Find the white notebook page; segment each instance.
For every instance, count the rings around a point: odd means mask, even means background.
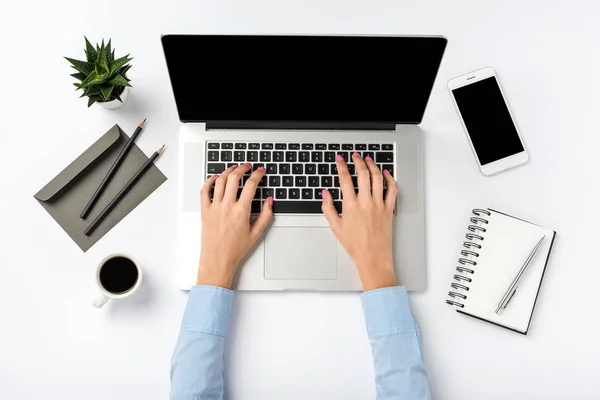
[[[480,257],[468,256],[478,264],[471,268],[476,272],[471,276],[472,282],[468,284],[470,291],[461,291],[468,297],[463,301],[464,307],[459,311],[526,333],[529,324],[554,236],[554,231],[492,211],[490,217],[482,216],[490,222],[486,225],[481,224],[487,231],[482,234],[484,241],[477,241],[482,247],[478,252]],[[518,288],[507,308],[496,314],[495,310],[503,296],[527,258],[539,240],[544,235],[546,236],[539,249],[524,275]]]

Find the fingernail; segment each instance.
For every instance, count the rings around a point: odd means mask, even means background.
[[[248,167],[251,167],[251,165],[252,164],[248,163],[243,164]]]
[[[339,161],[344,160],[344,157],[341,155],[337,155],[336,159]]]
[[[213,174],[212,176],[213,178],[218,176],[218,174]]]
[[[234,169],[238,167],[238,166],[239,165],[235,164],[230,167],[233,169]]]
[[[384,174],[386,175],[390,175],[390,172],[386,169],[385,171],[384,169]]]
[[[268,200],[271,207],[273,204],[273,197],[269,197]]]
[[[327,198],[327,191],[323,189],[322,192],[322,198],[325,199]]]
[[[265,167],[262,166],[258,168],[258,170],[265,171]]]
[[[360,154],[358,152],[354,152],[352,156],[353,157],[360,157]]]
[[[364,160],[372,161],[372,158],[370,156],[368,156],[364,158],[366,159]]]

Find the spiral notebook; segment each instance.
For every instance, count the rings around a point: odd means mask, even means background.
[[[447,303],[454,307],[457,312],[477,318],[523,334],[527,334],[556,233],[555,231],[534,224],[491,209],[474,209],[470,221],[451,286]],[[517,290],[506,308],[496,313],[497,306],[535,246],[542,237],[545,237],[538,250],[525,272]]]

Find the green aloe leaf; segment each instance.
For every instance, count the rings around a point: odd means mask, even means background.
[[[86,44],[86,51],[87,61],[91,63],[95,62],[97,58],[97,52],[94,48],[94,47],[85,36],[84,36]]]
[[[104,43],[103,41],[98,54],[98,58],[96,64],[106,71],[109,71],[107,59],[106,46],[105,48]]]
[[[112,85],[108,87],[100,87],[100,90],[105,101],[108,101],[110,98],[114,88]]]
[[[103,79],[100,77],[98,77],[95,71],[92,71],[85,80],[81,83],[81,87],[85,88],[90,86],[95,85],[102,83],[103,83]]]
[[[122,103],[123,103],[123,102],[119,94],[118,88],[115,90],[114,91],[112,95],[114,97]]]
[[[94,64],[87,62],[82,61],[66,57],[64,58],[68,61],[69,61],[76,70],[86,75],[86,76],[90,74],[94,69]]]
[[[119,74],[117,74],[114,78],[109,81],[108,83],[116,86],[131,86],[126,78]]]
[[[126,74],[132,66],[133,65],[125,65],[119,70],[119,74],[124,75],[122,76],[126,77]]]
[[[90,106],[95,103],[95,102],[99,100],[100,96],[96,95],[92,96],[91,95],[88,99],[88,107],[92,107]]]
[[[106,51],[107,63],[109,63],[113,60],[113,56],[111,46],[111,39],[109,39],[109,40],[106,47]]]
[[[73,83],[73,84],[76,88],[76,90],[82,89],[81,84],[79,83]]]
[[[71,74],[71,76],[81,81],[85,80],[87,76],[83,73],[77,72],[79,73],[75,73]]]
[[[115,71],[120,68],[133,59],[134,58],[129,58],[129,54],[125,56],[118,59],[114,60],[108,64],[108,68],[111,73]]]

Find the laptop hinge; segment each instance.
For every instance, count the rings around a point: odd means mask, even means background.
[[[378,131],[385,130],[395,130],[396,123],[392,122],[310,122],[288,121],[206,121],[206,129],[287,129],[334,130],[374,130]]]

